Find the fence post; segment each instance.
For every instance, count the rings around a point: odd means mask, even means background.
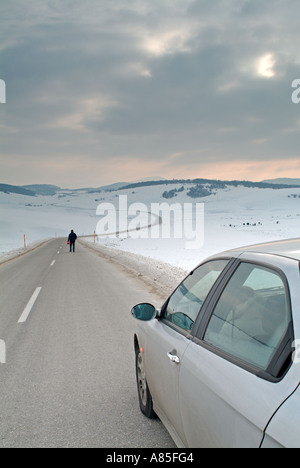
[[[24,233],[24,249],[26,249],[26,236]]]

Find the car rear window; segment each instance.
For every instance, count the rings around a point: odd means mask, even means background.
[[[284,281],[279,273],[268,268],[248,263],[241,263],[233,275],[223,292],[213,312],[204,337],[204,341],[227,353],[260,369],[266,370],[284,337],[286,335],[290,320],[289,309],[289,298]]]

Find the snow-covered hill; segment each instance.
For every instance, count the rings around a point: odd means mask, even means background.
[[[160,260],[185,269],[193,267],[206,257],[217,252],[238,246],[286,238],[300,237],[300,188],[275,189],[264,189],[241,186],[229,186],[224,184],[222,188],[204,184],[198,194],[207,195],[202,198],[192,198],[188,195],[195,183],[183,183],[168,185],[163,184],[152,186],[145,186],[118,190],[110,192],[66,191],[62,190],[51,196],[39,196],[32,197],[19,194],[0,193],[0,211],[1,215],[0,234],[0,253],[22,246],[24,233],[28,244],[49,237],[66,237],[72,228],[80,236],[92,235],[102,217],[97,214],[97,207],[114,206],[119,216],[120,196],[126,197],[128,207],[140,208],[136,203],[146,205],[149,212],[155,203],[179,204],[183,210],[184,204],[204,203],[204,244],[195,250],[186,250],[186,239],[163,238],[153,238],[153,232],[145,230],[137,231],[132,234],[97,239],[99,244]],[[195,190],[192,195],[197,196]],[[90,241],[95,241],[91,236]]]

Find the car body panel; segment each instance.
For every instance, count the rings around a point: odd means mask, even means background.
[[[177,434],[177,439],[182,440],[182,444],[186,444],[183,434],[181,416],[179,410],[178,400],[180,364],[172,363],[167,353],[172,353],[182,359],[185,352],[191,341],[159,320],[154,320],[145,324],[141,324],[138,336],[139,345],[145,350],[143,355],[147,378],[147,382],[153,399],[154,410]]]
[[[300,261],[300,244],[299,239],[290,239],[286,240],[283,240],[265,243],[247,246],[231,250],[233,257],[235,253],[237,255],[242,252],[253,253],[261,253],[271,255],[276,255],[282,257],[289,258]]]
[[[299,384],[292,394],[282,405],[275,414],[267,428],[265,438],[262,445],[262,448],[278,448],[282,447],[289,448],[299,448],[300,443],[299,438],[299,426],[300,404],[300,387]]]
[[[155,410],[169,431],[178,446],[193,447],[259,447],[262,443],[262,447],[300,446],[299,416],[300,412],[300,390],[296,389],[300,381],[300,365],[294,362],[279,379],[266,379],[258,373],[249,372],[244,366],[223,356],[201,340],[201,324],[190,333],[178,330],[159,317],[149,322],[138,322],[136,336],[140,346],[144,347],[144,360],[147,379]],[[231,258],[273,268],[286,278],[290,295],[294,339],[300,341],[300,295],[299,280],[300,240],[291,240],[286,243],[280,242],[238,249],[210,257],[205,262],[218,259]],[[179,364],[170,361],[167,354],[171,352],[181,360]],[[212,302],[209,298],[207,309],[212,308]]]
[[[191,343],[183,358],[180,375],[179,401],[185,435],[189,447],[245,447],[258,448],[263,438],[265,428],[275,412],[282,402],[294,389],[295,373],[291,372],[285,379],[278,383],[267,381],[252,374],[195,343]]]

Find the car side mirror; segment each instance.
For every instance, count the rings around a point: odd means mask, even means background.
[[[154,319],[157,315],[157,311],[155,307],[150,304],[145,303],[137,305],[131,310],[131,312],[132,316],[136,319],[143,321],[150,321]]]

